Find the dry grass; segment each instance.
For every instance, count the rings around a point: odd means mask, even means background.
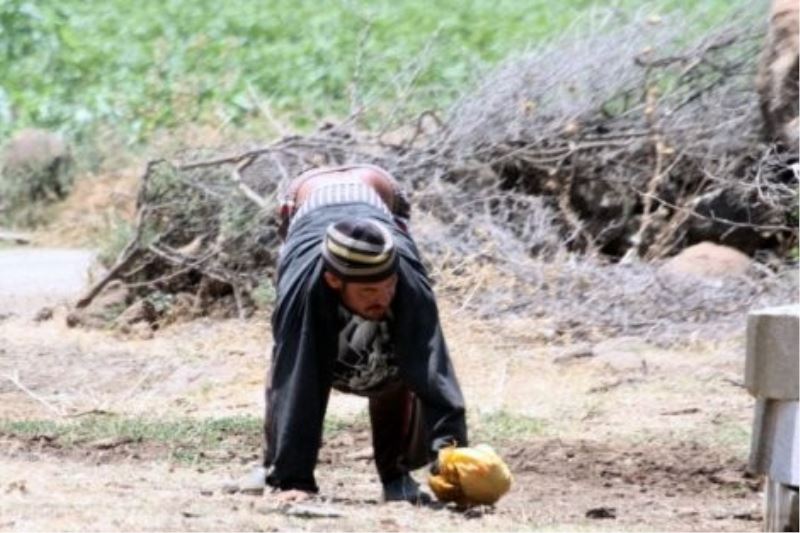
[[[222,481],[241,475],[258,456],[256,429],[260,415],[265,358],[270,342],[265,315],[250,321],[203,321],[174,325],[147,341],[102,332],[64,329],[59,322],[32,323],[14,319],[0,322],[0,338],[4,339],[3,371],[20,368],[22,379],[35,393],[70,414],[103,407],[120,424],[58,417],[6,382],[0,383],[1,418],[17,420],[23,426],[38,419],[56,427],[94,428],[97,439],[64,443],[27,439],[24,432],[2,436],[0,509],[3,530],[104,528],[110,530],[261,530],[279,528],[326,530],[581,530],[704,529],[751,530],[754,522],[732,517],[739,514],[758,517],[761,499],[740,476],[752,403],[744,390],[730,384],[740,373],[742,341],[736,338],[721,344],[698,343],[679,349],[661,349],[636,338],[590,344],[591,357],[563,357],[586,351],[586,346],[548,342],[541,334],[547,325],[526,320],[486,321],[460,309],[459,302],[443,297],[441,309],[446,334],[468,404],[472,440],[493,444],[512,465],[516,487],[494,512],[470,514],[377,504],[378,486],[370,460],[352,456],[370,446],[363,403],[349,403],[339,394],[332,399],[329,417],[338,430],[327,435],[318,472],[326,504],[346,514],[341,518],[304,519],[283,514],[269,500],[220,493]],[[226,430],[223,440],[202,440],[203,428],[217,429],[221,420],[244,419],[244,434]],[[615,507],[617,520],[591,521],[583,513],[597,506]],[[106,448],[108,440],[137,434],[143,439]],[[695,473],[705,465],[715,482]],[[603,477],[604,468],[619,477]],[[169,420],[190,423],[172,427]]]

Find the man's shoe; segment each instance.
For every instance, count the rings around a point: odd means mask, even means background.
[[[429,504],[432,500],[429,494],[420,490],[419,484],[407,473],[396,479],[383,484],[383,502],[406,501],[413,504]]]
[[[255,467],[247,474],[234,481],[224,484],[221,492],[229,494],[238,493],[261,496],[266,488],[266,483],[267,469],[261,466]]]

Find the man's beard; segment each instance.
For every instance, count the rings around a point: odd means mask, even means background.
[[[369,306],[365,311],[365,318],[372,320],[379,320],[385,318],[388,308],[381,306]]]

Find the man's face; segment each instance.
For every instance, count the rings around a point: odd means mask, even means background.
[[[376,282],[349,282],[345,283],[339,278],[329,272],[325,272],[325,279],[329,286],[340,293],[343,305],[354,313],[368,320],[381,320],[385,318],[395,294],[397,283],[397,275],[393,274],[389,278]]]

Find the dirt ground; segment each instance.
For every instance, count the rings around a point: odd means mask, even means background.
[[[269,498],[224,493],[222,484],[245,473],[260,453],[253,441],[221,451],[210,449],[201,463],[177,460],[153,441],[65,443],[51,435],[0,430],[0,531],[60,530],[167,531],[382,530],[386,531],[605,530],[755,531],[761,529],[762,499],[759,483],[744,474],[753,402],[741,385],[744,355],[742,337],[719,343],[692,342],[679,349],[661,349],[634,338],[615,338],[591,345],[556,342],[541,333],[546,325],[523,317],[498,323],[482,322],[464,314],[459,302],[442,301],[441,309],[445,331],[469,408],[470,431],[482,442],[491,443],[508,462],[515,477],[512,491],[494,507],[462,512],[447,506],[417,507],[379,503],[379,485],[370,457],[364,400],[334,393],[328,413],[345,427],[326,439],[317,471],[322,493],[310,506],[278,507]],[[67,423],[95,413],[122,418],[170,419],[188,417],[201,421],[227,416],[261,416],[266,356],[271,343],[265,314],[250,320],[200,321],[173,325],[149,339],[107,331],[66,328],[66,306],[57,304],[53,318],[37,322],[31,313],[6,312],[0,319],[0,422],[49,421]],[[488,423],[502,414],[508,427]]]

